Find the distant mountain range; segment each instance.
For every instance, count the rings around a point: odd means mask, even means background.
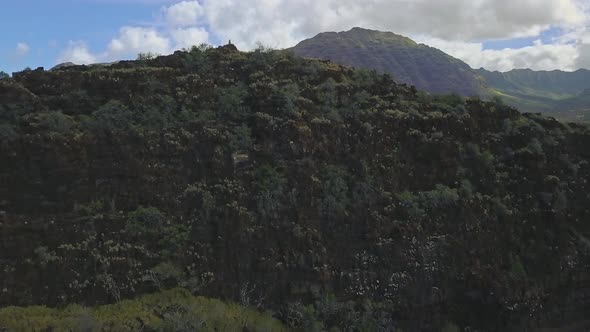
[[[493,72],[483,69],[472,69],[468,64],[437,49],[423,44],[419,44],[408,38],[389,32],[384,32],[359,28],[344,32],[326,32],[301,42],[291,49],[297,55],[306,57],[326,59],[345,65],[376,70],[380,72],[391,74],[396,81],[409,84],[433,94],[444,94],[453,93],[465,96],[479,95],[485,98],[497,96],[502,98],[506,103],[525,112],[540,112],[565,120],[590,121],[590,70],[579,70],[574,72],[552,71],[513,70],[505,73]]]
[[[566,120],[577,120],[590,121],[590,71],[583,69],[574,72],[554,71],[535,71],[528,69],[518,69],[503,73],[495,71],[491,72],[483,69],[475,70],[487,83],[487,94],[502,97],[507,103],[525,111],[540,112]]]

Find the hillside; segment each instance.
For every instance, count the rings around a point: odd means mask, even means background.
[[[193,294],[273,312],[273,316],[294,331],[521,331],[585,325],[590,306],[590,187],[590,128],[520,112],[500,103],[454,97],[429,97],[376,72],[352,69],[326,61],[302,59],[290,53],[259,50],[246,54],[229,45],[215,49],[201,48],[144,61],[125,61],[102,67],[70,66],[52,71],[28,70],[0,81],[0,307],[42,305],[67,309],[42,311],[53,318],[71,312],[68,305],[98,306],[122,302],[122,307],[105,307],[136,324],[140,314],[161,321],[138,302],[123,301],[178,286]],[[6,314],[16,313],[24,321],[40,312],[34,308],[0,310],[0,331]],[[222,317],[227,307],[215,301],[214,317]],[[99,306],[86,313],[92,318],[104,311]],[[253,330],[236,316],[244,331]]]
[[[480,69],[476,72],[483,77],[491,89],[490,94],[500,96],[512,105],[524,110],[545,113],[565,120],[578,121],[590,121],[590,100],[588,96],[590,89],[590,71],[582,69],[574,72],[552,71],[513,70],[505,73],[491,72],[484,69]]]
[[[482,75],[491,86],[503,91],[508,91],[519,92],[531,95],[545,96],[555,98],[567,97],[572,95],[576,95],[590,88],[590,70],[581,69],[574,72],[554,71],[535,71],[528,69],[518,69],[502,73],[497,71],[493,72],[488,71],[483,68],[475,71],[479,74]]]
[[[327,32],[303,41],[291,49],[296,55],[313,58],[327,59],[343,65],[375,70],[392,75],[396,82],[405,83],[415,86],[419,89],[438,94],[457,93],[464,96],[478,95],[481,89],[481,83],[476,74],[466,63],[450,56],[439,50],[423,44],[418,44],[408,38],[389,32],[383,32],[358,28],[344,32]]]
[[[391,33],[357,28],[344,32],[327,32],[303,41],[291,49],[298,55],[311,58],[327,59],[343,65],[375,70],[392,75],[396,82],[406,83],[433,94],[447,94],[452,93],[467,97],[479,95],[485,98],[500,97],[508,104],[525,112],[543,113],[567,121],[590,121],[590,103],[584,93],[590,86],[590,70],[579,70],[575,72],[551,71],[533,71],[529,69],[515,70],[506,73],[494,72],[483,69],[473,70],[465,63],[435,48],[416,43],[408,38]]]
[[[125,300],[115,304],[105,305],[89,308],[74,304],[63,308],[48,308],[44,306],[34,306],[26,308],[12,307],[0,308],[0,328],[7,329],[2,331],[48,331],[119,332],[156,331],[184,332],[195,331],[203,332],[248,330],[249,331],[267,331],[280,332],[290,330],[269,313],[261,313],[254,308],[247,308],[233,304],[226,304],[221,301],[192,296],[188,291],[181,289],[174,289],[141,296],[133,300]]]

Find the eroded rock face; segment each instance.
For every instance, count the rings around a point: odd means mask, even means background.
[[[446,325],[488,331],[555,326],[583,319],[589,308],[587,293],[590,258],[589,189],[590,134],[586,126],[569,125],[480,100],[420,99],[412,89],[395,83],[388,77],[279,53],[211,50],[183,52],[142,62],[121,62],[106,68],[75,66],[55,71],[26,71],[0,83],[0,239],[0,305],[103,303],[144,293],[160,287],[182,286],[200,294],[242,301],[281,312],[288,303],[313,304],[325,326],[360,328],[355,322],[415,330],[436,330]]]

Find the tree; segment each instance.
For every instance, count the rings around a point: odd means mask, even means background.
[[[9,79],[10,77],[11,76],[7,73],[3,71],[0,71],[0,80]]]
[[[133,125],[133,114],[127,107],[127,106],[116,100],[111,100],[92,113],[92,116],[87,119],[86,123],[87,127],[96,133],[118,131],[126,131]]]
[[[345,169],[332,165],[326,167],[323,172],[322,179],[322,198],[320,202],[320,213],[324,216],[330,218],[346,214],[346,209],[349,203],[349,195],[348,197],[349,189],[347,181],[349,176]]]
[[[144,61],[156,59],[155,58],[160,55],[150,52],[143,53],[143,52],[138,54],[137,59],[139,61]]]
[[[295,103],[300,94],[300,90],[297,84],[292,82],[281,87],[273,86],[273,91],[271,97],[271,101],[275,110],[276,110],[279,115],[290,115],[296,113],[296,107]]]
[[[166,218],[164,214],[156,208],[152,207],[140,207],[129,214],[125,229],[128,234],[132,236],[141,237],[148,239],[156,238],[162,232],[162,228],[165,226]]]
[[[258,211],[263,218],[270,218],[277,217],[281,206],[281,201],[284,195],[284,190],[287,180],[277,169],[269,165],[264,165],[257,170],[256,177],[256,185],[258,193],[256,197]]]
[[[241,119],[246,115],[248,110],[247,106],[244,101],[248,93],[246,87],[242,84],[218,89],[217,104],[218,109],[221,114],[230,118],[233,120],[237,120]]]
[[[74,122],[72,118],[58,111],[54,111],[56,112],[40,113],[38,116],[39,125],[43,128],[53,132],[64,133],[68,132],[74,124]]]

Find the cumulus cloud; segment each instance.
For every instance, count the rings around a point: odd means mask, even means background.
[[[252,47],[256,38],[264,42],[277,43],[281,46],[289,46],[293,40],[300,40],[322,31],[345,30],[357,26],[406,34],[422,34],[447,40],[478,41],[489,39],[502,39],[535,36],[552,25],[579,25],[584,18],[580,11],[580,5],[574,0],[475,0],[471,1],[457,0],[434,1],[428,0],[375,0],[369,1],[347,0],[301,0],[297,1],[277,0],[203,0],[202,4],[207,22],[211,30],[225,39],[230,38],[242,44],[242,47]],[[265,39],[279,37],[272,40]]]
[[[20,57],[27,55],[29,53],[30,49],[29,45],[23,42],[20,42],[16,44],[15,54]]]
[[[124,27],[119,30],[119,35],[111,40],[106,50],[101,53],[92,53],[84,42],[70,42],[68,48],[58,57],[58,62],[72,62],[78,64],[86,64],[112,61],[123,58],[134,58],[137,54],[142,53],[151,52],[159,54],[166,54],[172,52],[171,42],[168,36],[162,34],[153,28],[135,27]]]
[[[325,31],[344,31],[356,26],[399,33],[413,37],[462,59],[474,67],[484,67],[495,70],[508,70],[513,68],[554,69],[572,70],[590,64],[590,35],[587,30],[590,25],[590,2],[586,0],[404,0],[372,0],[368,1],[348,0],[185,0],[172,2],[162,8],[160,18],[164,24],[155,24],[151,27],[124,27],[110,42],[103,53],[93,55],[97,59],[114,59],[118,57],[128,57],[141,52],[169,53],[175,49],[187,47],[212,40],[230,40],[240,48],[246,50],[254,48],[258,42],[277,48],[289,47],[304,39]],[[530,37],[536,38],[549,29],[563,31],[551,44],[538,43],[523,48],[499,50],[485,50],[482,41]],[[82,49],[69,46],[72,54]]]
[[[175,49],[189,48],[194,45],[199,45],[203,43],[207,43],[209,40],[209,33],[203,28],[197,27],[185,28],[187,29],[179,28],[175,29],[170,32],[170,34],[173,39],[175,43]]]
[[[204,18],[211,31],[222,40],[230,39],[241,49],[251,49],[258,41],[276,47],[289,47],[320,32],[347,30],[355,26],[394,32],[411,36],[422,36],[422,41],[464,60],[472,66],[504,71],[515,68],[550,69],[572,70],[586,65],[590,61],[579,37],[588,31],[590,4],[587,0],[453,0],[435,1],[427,0],[375,0],[362,2],[355,0],[202,0]],[[549,28],[555,28],[571,35],[569,40],[557,41],[550,45],[539,43],[523,48],[498,50],[484,50],[482,40],[505,40],[514,38],[537,37]]]
[[[167,37],[163,35],[153,28],[133,27],[124,27],[120,29],[119,36],[111,41],[108,46],[107,55],[108,57],[121,56],[132,54],[137,54],[143,52],[152,52],[162,54],[170,52],[171,48],[170,41]]]
[[[176,26],[187,26],[194,25],[198,23],[198,19],[203,15],[204,11],[198,1],[183,1],[178,3],[164,9],[165,14],[165,18],[168,24]]]
[[[533,45],[515,49],[507,48],[498,50],[484,49],[483,43],[477,43],[450,41],[435,38],[423,37],[418,37],[417,41],[439,49],[451,55],[464,61],[474,68],[484,68],[489,70],[508,71],[512,69],[523,68],[529,68],[535,70],[552,70],[556,69],[567,70],[574,70],[579,68],[576,64],[576,60],[579,56],[580,48],[577,44],[543,44],[540,40],[535,41]]]
[[[67,49],[63,51],[60,55],[57,60],[58,63],[70,62],[78,64],[89,64],[98,62],[98,57],[92,54],[89,50],[87,46],[84,42],[80,42],[70,41]]]
[[[209,42],[209,32],[202,27],[196,26],[195,21],[201,14],[198,1],[183,1],[164,8],[163,11],[168,24],[164,27],[151,26],[147,27],[128,26],[120,28],[118,35],[111,39],[104,51],[95,53],[91,52],[85,43],[77,42],[71,42],[58,58],[58,62],[71,62],[79,64],[86,64],[100,62],[108,62],[128,58],[134,58],[140,53],[170,54],[177,49],[185,48]]]

